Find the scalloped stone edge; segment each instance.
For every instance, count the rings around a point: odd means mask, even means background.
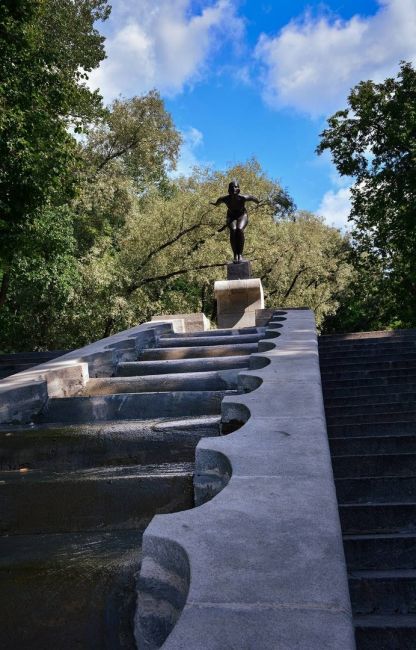
[[[155,516],[145,532],[143,540],[143,568],[138,580],[138,601],[135,620],[136,641],[140,650],[177,650],[187,648],[194,650],[257,650],[319,650],[323,649],[353,650],[355,643],[340,525],[324,413],[314,313],[304,308],[275,312],[259,345],[259,352],[250,356],[250,370],[240,373],[241,388],[252,391],[223,399],[222,420],[226,437],[202,439],[197,446],[195,482],[196,508],[178,513]]]

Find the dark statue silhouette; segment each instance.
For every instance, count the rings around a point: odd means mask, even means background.
[[[251,195],[246,195],[240,194],[240,189],[238,181],[234,180],[228,185],[228,195],[220,197],[214,202],[210,202],[212,205],[217,206],[223,203],[227,206],[227,219],[226,224],[230,231],[230,241],[234,257],[234,263],[238,263],[243,261],[242,254],[243,254],[245,238],[244,234],[244,230],[248,223],[248,217],[245,205],[249,200],[259,204],[260,202],[257,198]]]

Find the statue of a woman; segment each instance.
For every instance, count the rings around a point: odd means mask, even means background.
[[[257,198],[251,195],[246,195],[240,194],[240,189],[238,181],[234,180],[228,185],[228,195],[220,197],[214,202],[210,202],[212,205],[217,206],[223,203],[227,206],[227,219],[226,224],[230,231],[230,241],[234,257],[234,263],[238,263],[243,261],[242,257],[245,239],[244,230],[248,223],[248,217],[245,205],[246,201],[252,201],[258,204],[261,203]]]

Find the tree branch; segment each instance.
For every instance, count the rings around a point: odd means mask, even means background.
[[[296,283],[301,274],[306,271],[310,267],[302,267],[297,273],[294,277],[291,284],[289,288],[285,294],[283,300],[287,299],[295,286]]]
[[[145,278],[142,279],[139,284],[134,284],[127,287],[126,292],[128,296],[143,285],[160,280],[164,280],[169,279],[176,276],[185,274],[191,272],[205,269],[210,268],[216,268],[225,266],[224,262],[219,263],[202,265],[191,268],[187,268],[174,271],[162,275]]]
[[[145,267],[148,262],[156,255],[163,250],[174,244],[187,234],[200,227],[201,227],[203,219],[211,210],[209,210],[203,214],[198,222],[187,228],[180,230],[178,234],[173,237],[169,240],[160,245],[154,249],[149,253],[141,264],[137,267],[136,272],[138,272]]]

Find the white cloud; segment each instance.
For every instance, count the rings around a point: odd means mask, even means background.
[[[182,131],[181,133],[183,140],[180,151],[176,170],[171,174],[173,177],[182,176],[189,176],[195,166],[202,164],[206,165],[208,163],[201,163],[197,156],[197,151],[203,143],[203,133],[194,127],[190,127],[187,129]]]
[[[396,73],[400,59],[416,62],[416,0],[378,0],[380,7],[376,14],[368,17],[355,16],[348,20],[323,16],[315,18],[308,12],[302,18],[289,22],[276,37],[261,34],[254,55],[264,66],[264,99],[274,107],[293,107],[314,116],[323,115],[344,107],[349,89],[361,80],[370,79],[380,81]]]
[[[323,217],[330,226],[334,226],[344,231],[349,228],[348,218],[351,208],[351,202],[350,187],[342,187],[336,191],[332,190],[327,191],[324,195],[317,211],[317,213]]]
[[[118,14],[117,27],[113,35],[106,40],[107,59],[91,75],[90,83],[93,88],[99,87],[107,103],[120,94],[127,96],[143,93],[156,86],[163,94],[174,95],[182,91],[184,85],[193,81],[201,74],[211,53],[227,40],[239,40],[244,30],[243,22],[235,13],[234,0],[216,0],[212,2],[204,1],[205,6],[199,14],[191,13],[192,0],[142,0],[129,3],[129,9],[123,4]]]

